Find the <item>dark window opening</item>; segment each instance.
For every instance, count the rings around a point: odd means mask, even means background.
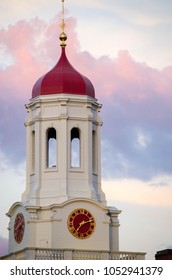
[[[56,134],[56,130],[54,128],[50,128],[48,131],[47,136],[47,164],[48,168],[55,167],[57,166],[57,147]]]
[[[31,172],[34,173],[35,173],[35,131],[32,131],[32,150],[31,148],[32,152],[31,158],[32,156],[31,165]]]
[[[92,131],[92,170],[94,174],[96,171],[96,132],[94,131]]]
[[[80,167],[80,132],[78,128],[73,128],[71,131],[71,167],[78,168]]]

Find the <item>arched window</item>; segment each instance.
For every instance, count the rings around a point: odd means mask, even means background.
[[[49,130],[48,128],[47,135],[47,167],[49,168],[58,166],[57,165],[57,147],[56,134],[56,130],[54,128],[50,128]]]
[[[93,129],[92,134],[92,169],[93,173],[96,173],[97,166],[96,165],[96,133]]]
[[[77,128],[73,128],[71,131],[71,167],[75,168],[79,168],[80,166],[80,130]]]
[[[31,172],[34,173],[35,173],[35,132],[33,129],[32,134],[32,139],[31,146],[32,144],[31,150],[32,154],[31,155]]]

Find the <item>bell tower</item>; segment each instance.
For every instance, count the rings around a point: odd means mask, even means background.
[[[75,70],[66,57],[66,44],[67,36],[64,31],[65,24],[64,19],[64,1],[62,1],[62,32],[59,37],[61,41],[61,56],[58,62],[53,69],[39,79],[35,84],[32,91],[32,97],[31,101],[26,107],[28,111],[28,117],[25,123],[26,127],[27,141],[27,183],[26,190],[21,198],[23,202],[37,205],[46,206],[55,203],[61,203],[73,198],[88,198],[99,202],[104,205],[106,204],[104,194],[101,189],[101,167],[100,132],[102,123],[98,114],[101,107],[95,98],[95,93],[94,88],[90,80]]]
[[[59,37],[61,42],[61,56],[56,65],[47,73],[38,79],[33,87],[31,100],[26,106],[28,116],[25,123],[26,129],[26,188],[22,196],[21,202],[16,202],[7,213],[10,218],[9,231],[9,253],[16,256],[16,252],[23,251],[23,255],[17,254],[21,259],[31,259],[48,258],[49,254],[62,254],[62,259],[83,259],[82,252],[88,251],[103,252],[106,259],[110,252],[119,251],[119,226],[118,215],[122,212],[115,208],[107,206],[105,196],[101,188],[101,130],[102,122],[99,116],[101,106],[96,99],[94,87],[89,79],[77,71],[69,62],[66,53],[66,46],[67,36],[65,32],[64,7],[64,0],[62,0],[62,32]],[[65,255],[65,252],[78,251],[80,255],[69,255]],[[89,258],[94,258],[90,254]]]
[[[59,62],[52,71],[43,77],[42,81],[38,80],[33,89],[33,97],[30,103],[26,107],[28,111],[28,117],[25,123],[26,127],[27,141],[27,183],[26,190],[21,199],[26,203],[34,204],[44,206],[56,203],[61,203],[69,199],[76,198],[88,198],[99,202],[104,205],[106,204],[104,195],[101,189],[101,178],[100,133],[102,123],[98,114],[100,107],[95,98],[85,94],[86,83],[90,83],[91,90],[94,91],[91,83],[83,78],[80,74],[74,71],[69,64],[65,54],[65,49],[62,49],[62,55]],[[67,81],[67,76],[70,71],[67,92],[68,93],[64,93],[65,89],[61,88],[64,82],[63,78],[50,91],[54,90],[54,94],[41,94],[47,90],[46,83],[46,77],[48,82],[56,69],[65,69],[64,77]],[[70,86],[73,87],[75,82],[78,83],[79,78],[83,84],[83,88],[78,89],[79,93],[70,94]],[[76,81],[70,77],[70,75],[76,76]],[[35,95],[40,91],[41,95]],[[58,93],[58,90],[63,92]]]

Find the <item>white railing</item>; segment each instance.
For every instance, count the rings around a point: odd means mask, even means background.
[[[35,259],[38,260],[63,260],[64,258],[64,254],[63,250],[59,250],[45,249],[36,249],[35,252]]]
[[[145,258],[145,253],[133,252],[123,252],[125,251],[119,252],[111,252],[95,251],[91,251],[73,250],[68,250],[68,257],[73,260],[100,260],[104,259],[115,260],[144,260]],[[59,260],[66,259],[65,255],[66,251],[61,250],[41,249],[36,249],[35,252],[35,259],[43,260],[45,259],[49,260],[54,259]]]
[[[60,249],[36,248],[26,248],[22,250],[14,253],[12,253],[3,257],[0,257],[0,259],[7,260],[27,259],[30,260],[144,260],[145,258],[146,253],[136,252],[131,252],[119,251],[115,252],[103,251],[92,251],[82,250]]]
[[[99,252],[95,251],[80,251],[74,250],[72,255],[72,259],[75,260],[100,260],[101,258],[101,256]]]
[[[145,258],[145,253],[135,252],[124,252],[120,251],[118,252],[111,252],[110,254],[110,258],[108,259],[113,260],[144,260]]]

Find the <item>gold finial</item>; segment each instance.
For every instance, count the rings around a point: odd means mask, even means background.
[[[59,37],[59,39],[60,39],[62,43],[60,45],[63,47],[67,46],[66,45],[65,41],[67,40],[67,36],[64,31],[65,27],[64,12],[64,0],[61,0],[62,4],[62,23],[61,24],[62,32]]]

